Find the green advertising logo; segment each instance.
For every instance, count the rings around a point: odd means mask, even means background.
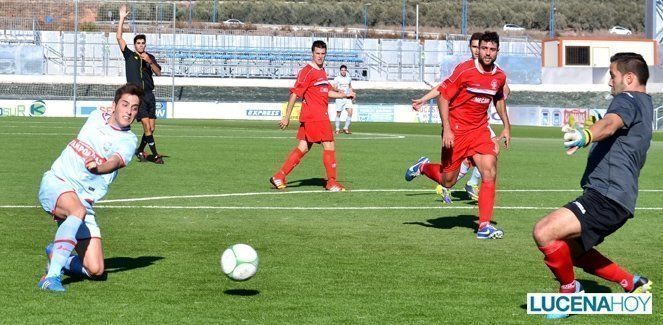
[[[41,116],[45,114],[46,110],[46,104],[41,100],[35,100],[30,107],[30,116]]]

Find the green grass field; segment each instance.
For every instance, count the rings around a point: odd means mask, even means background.
[[[513,127],[512,149],[500,153],[497,207],[493,221],[506,232],[503,240],[479,241],[474,236],[476,205],[460,192],[455,192],[452,206],[444,206],[430,181],[423,176],[409,183],[403,180],[403,171],[424,154],[439,161],[440,131],[437,125],[358,123],[352,125],[355,134],[337,136],[338,180],[351,190],[342,194],[323,192],[324,169],[321,160],[321,148],[314,148],[288,178],[289,188],[283,193],[271,189],[268,180],[295,144],[295,128],[280,132],[274,122],[159,120],[156,136],[160,150],[168,156],[164,165],[133,162],[119,174],[105,201],[95,207],[103,236],[108,277],[102,281],[65,279],[66,294],[41,292],[35,287],[46,263],[43,248],[53,237],[56,228],[50,217],[38,207],[37,194],[41,177],[83,124],[83,119],[30,118],[1,118],[0,123],[1,144],[0,167],[0,294],[2,305],[1,323],[291,323],[308,324],[353,323],[376,324],[454,323],[546,323],[542,316],[526,314],[526,293],[555,291],[558,287],[531,238],[531,228],[540,217],[580,195],[579,182],[588,152],[565,156],[558,129]],[[631,271],[650,277],[657,284],[663,285],[663,242],[657,230],[663,209],[663,137],[657,133],[640,179],[640,194],[635,218],[601,244],[598,249]],[[233,282],[223,275],[219,266],[220,253],[232,243],[247,243],[256,248],[262,260],[257,276],[247,282]],[[573,316],[566,323],[663,323],[663,304],[655,293],[653,315],[629,316]],[[577,270],[577,276],[589,292],[621,292],[619,286]]]

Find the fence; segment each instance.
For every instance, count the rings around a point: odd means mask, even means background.
[[[147,51],[155,55],[162,68],[155,93],[160,100],[175,101],[178,96],[177,80],[182,77],[209,78],[294,78],[300,67],[310,59],[310,46],[313,40],[322,39],[328,43],[327,70],[332,77],[343,63],[347,65],[354,80],[399,81],[438,81],[449,72],[442,69],[446,61],[468,58],[466,35],[447,35],[447,40],[363,39],[364,33],[344,32],[318,32],[285,26],[278,29],[260,29],[250,24],[216,22],[216,16],[205,21],[197,20],[201,10],[211,10],[211,1],[126,1],[130,13],[123,27],[123,38],[133,50],[133,37],[138,34],[147,35]],[[4,80],[4,92],[27,97],[36,95],[59,98],[88,99],[110,98],[114,87],[124,82],[124,59],[119,49],[116,37],[120,7],[125,1],[74,0],[62,1],[10,1],[0,1],[0,74],[12,75]],[[519,60],[538,60],[537,43],[527,39],[502,39],[502,54],[515,56]],[[30,79],[23,85],[14,85],[21,79],[13,75],[25,75],[50,76],[39,80]],[[528,77],[522,79],[527,83],[537,83],[540,79]],[[533,72],[540,71],[540,67],[535,67]]]

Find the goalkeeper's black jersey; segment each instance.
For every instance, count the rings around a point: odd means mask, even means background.
[[[622,119],[624,126],[608,138],[593,144],[590,151],[586,168],[581,182],[582,188],[592,188],[621,205],[633,214],[638,193],[638,178],[641,170],[645,164],[646,156],[652,137],[653,106],[651,97],[645,93],[635,92],[624,92],[615,96],[605,114],[617,114]]]

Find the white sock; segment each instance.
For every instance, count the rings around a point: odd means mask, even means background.
[[[470,167],[470,165],[465,161],[461,163],[460,171],[457,177],[457,180],[459,180],[465,176],[468,171]]]
[[[341,117],[337,116],[335,122],[335,126],[337,131],[339,130],[340,126],[340,118]]]
[[[478,186],[481,180],[481,176],[478,170],[479,169],[475,167],[473,171],[472,175],[470,179],[467,183],[469,185],[474,186]]]
[[[76,236],[79,227],[82,223],[82,220],[74,216],[69,216],[66,220],[61,223],[56,233],[54,242],[53,251],[48,272],[47,273],[47,277],[59,276],[63,267],[67,263],[72,251],[75,247],[77,243]]]
[[[351,118],[349,115],[346,119],[344,127],[345,130],[348,130],[351,122]]]

